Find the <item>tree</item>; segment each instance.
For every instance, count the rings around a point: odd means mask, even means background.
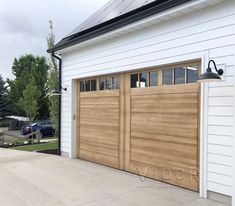
[[[55,89],[58,88],[59,84],[58,80],[59,80],[58,66],[57,65],[56,60],[51,53],[49,63],[48,87],[48,88],[50,91]],[[49,104],[50,116],[53,128],[55,129],[55,133],[58,134],[58,98],[54,96],[49,98]],[[48,34],[47,41],[48,49],[52,48],[55,44],[55,36],[53,30],[53,25],[52,21],[49,21],[49,23],[50,33]]]
[[[55,43],[55,35],[53,29],[53,23],[50,19],[49,22],[50,33],[48,34],[47,41],[48,49],[50,49],[54,47]],[[52,54],[50,54],[50,63],[52,64],[51,67],[52,67],[58,71],[57,62],[56,64],[56,59],[54,58]]]
[[[8,80],[9,88],[9,92],[8,96],[9,100],[12,105],[14,114],[17,115],[26,115],[25,111],[19,106],[18,101],[23,97],[23,93],[30,80],[34,79],[37,88],[40,92],[40,96],[38,99],[38,112],[36,118],[39,119],[44,119],[49,117],[48,99],[47,95],[46,95],[48,91],[47,86],[47,80],[49,65],[48,65],[45,57],[35,56],[26,54],[26,55],[20,57],[19,59],[15,58],[12,68],[12,73],[16,76],[15,80]]]
[[[25,112],[27,117],[28,117],[31,122],[33,122],[35,119],[39,111],[39,106],[38,101],[41,95],[41,93],[36,84],[34,79],[32,78],[26,87],[23,92],[23,96],[19,99],[18,104],[19,107]]]
[[[32,78],[28,84],[23,92],[23,96],[19,99],[18,104],[18,105],[26,114],[26,115],[29,119],[31,127],[31,132],[33,132],[32,128],[32,124],[36,117],[39,111],[39,105],[38,101],[41,96],[41,93],[37,86],[36,81]],[[38,141],[39,143],[39,138]]]
[[[8,104],[7,97],[7,90],[6,83],[3,79],[1,75],[0,76],[0,119],[10,114],[10,105]]]

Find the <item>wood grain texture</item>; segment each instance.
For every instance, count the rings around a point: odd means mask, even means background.
[[[119,138],[120,120],[119,116],[120,110],[119,93],[117,89],[112,91],[106,91],[86,92],[80,93],[80,149],[79,156],[80,158],[88,160],[107,165],[114,167],[119,168]]]
[[[130,87],[130,74],[125,74],[125,109],[125,151],[124,149],[125,156],[124,154],[125,159],[124,163],[125,167],[125,170],[129,171],[130,163],[130,143],[131,121],[130,106],[131,108],[130,95],[131,90]]]
[[[199,93],[199,89],[198,84],[185,84],[179,85],[161,86],[150,88],[130,88],[130,73],[120,74],[120,89],[109,91],[84,92],[79,95],[80,100],[79,105],[80,122],[79,143],[79,157],[88,160],[113,167],[132,172],[193,190],[198,191],[199,185],[198,181],[199,157],[198,153],[199,113],[200,108],[198,103]]]
[[[124,153],[125,147],[124,149],[125,143],[125,83],[124,74],[121,74],[120,77],[120,90],[119,103],[120,107],[119,122],[119,157],[119,169],[124,169],[124,165],[125,151]]]
[[[140,170],[145,172],[144,176],[151,177],[166,182],[198,191],[199,187],[198,180],[198,116],[199,111],[198,102],[199,91],[198,84],[187,84],[183,85],[160,86],[156,88],[137,88],[131,90],[130,104],[131,120],[130,155],[130,171],[136,173],[140,174]],[[179,178],[178,175],[179,171],[181,171],[183,178]],[[167,178],[163,178],[166,171],[169,173]]]
[[[141,163],[133,161],[132,161],[130,166],[130,170],[135,173],[140,175],[142,177],[148,177],[172,184],[192,190],[196,191],[199,189],[194,185],[198,185],[198,180],[199,182],[197,171],[192,168],[189,172],[190,173],[185,173],[184,170],[180,169],[180,168],[176,170],[170,169],[164,167],[160,167],[148,164]]]
[[[85,150],[80,148],[80,158],[83,159],[98,163],[109,166],[116,168],[118,168],[118,162],[119,164],[118,158],[108,155],[107,155],[93,151]]]
[[[132,88],[131,91],[131,95],[141,95],[162,94],[173,94],[190,93],[197,93],[198,91],[198,84],[193,83],[189,83],[189,84],[170,85],[165,85],[157,87],[153,87],[137,88]]]

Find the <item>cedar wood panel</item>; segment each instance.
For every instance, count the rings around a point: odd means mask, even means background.
[[[199,191],[199,148],[199,89],[198,83],[141,88],[130,88],[130,73],[120,74],[120,89],[90,92],[83,92],[79,93],[79,135],[78,154],[79,158],[84,159],[131,172],[190,189],[195,191]]]

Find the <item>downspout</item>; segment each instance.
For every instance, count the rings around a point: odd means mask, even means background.
[[[59,95],[58,112],[58,155],[61,155],[61,95]],[[58,60],[59,62],[59,87],[58,89],[61,93],[62,83],[62,78],[61,74],[63,73],[61,73],[62,69],[62,60],[59,56],[55,55],[54,50],[52,53],[52,56]]]

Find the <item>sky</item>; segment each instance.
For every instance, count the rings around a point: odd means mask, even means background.
[[[14,75],[12,74],[11,69],[14,58],[18,58],[22,55],[29,54],[46,56],[47,44],[46,39],[49,32],[49,20],[52,20],[56,37],[56,42],[57,42],[68,34],[97,10],[105,4],[109,0],[0,0],[0,73],[4,79],[9,78],[14,80]]]

